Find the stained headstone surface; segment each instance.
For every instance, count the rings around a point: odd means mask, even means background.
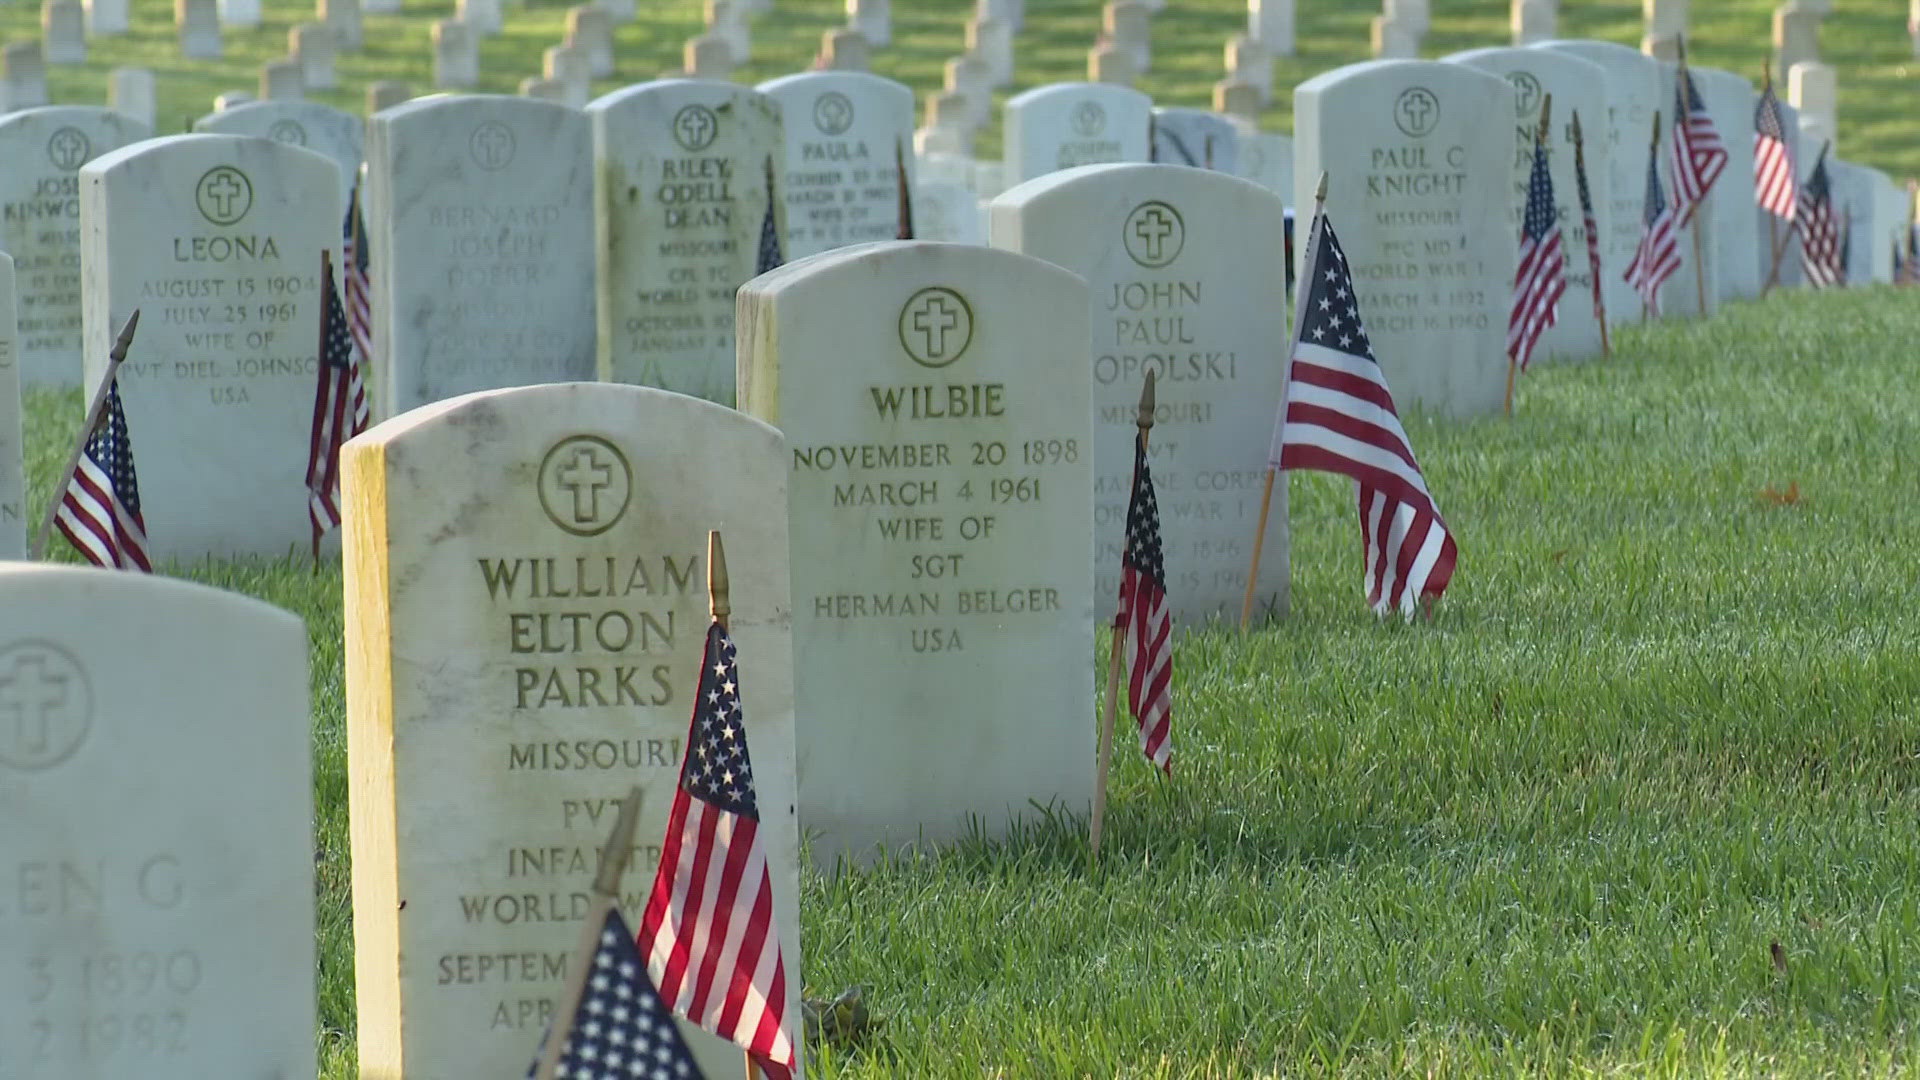
[[[19,379],[24,387],[78,387],[82,376],[82,284],[79,168],[99,155],[151,136],[147,127],[117,111],[87,106],[50,106],[0,115],[0,158],[11,165],[0,172],[0,248],[13,256],[18,339],[15,357]]]
[[[1505,340],[1518,237],[1510,227],[1511,172],[1516,152],[1514,88],[1504,79],[1460,64],[1422,61],[1374,61],[1335,69],[1295,88],[1295,191],[1305,205],[1324,171],[1329,177],[1327,211],[1350,259],[1361,312],[1375,354],[1403,411],[1415,402],[1448,415],[1469,415],[1497,410],[1503,401],[1506,369]],[[1296,255],[1304,260],[1309,244],[1297,243]],[[1301,206],[1301,222],[1309,220],[1311,205]]]
[[[903,157],[911,175],[914,104],[913,91],[899,82],[860,72],[810,72],[773,79],[756,87],[779,105],[785,126],[786,158],[776,183],[784,190],[786,225],[785,254],[789,262],[842,245],[897,238],[900,226],[897,157]]]
[[[367,220],[373,264],[387,270],[373,276],[375,353],[387,362],[382,416],[478,389],[592,378],[595,363],[592,144],[588,120],[579,110],[519,97],[474,95],[421,98],[376,114],[369,122],[367,148]]]
[[[298,618],[254,600],[162,576],[40,564],[0,563],[0,813],[7,822],[0,854],[16,877],[0,927],[0,962],[12,974],[0,990],[0,1072],[11,1077],[306,1077],[316,1074],[314,844],[306,631]]]
[[[785,432],[788,444],[800,814],[817,863],[920,844],[945,844],[977,828],[988,837],[1048,806],[1082,814],[1092,797],[1093,635],[1091,377],[1072,357],[1089,355],[1086,285],[1072,273],[1028,257],[981,247],[906,242],[839,250],[753,279],[741,292],[741,403]]]
[[[718,528],[725,539],[743,718],[787,979],[790,1031],[799,1036],[798,834],[795,825],[794,722],[783,440],[775,429],[716,405],[648,388],[572,383],[482,392],[428,406],[378,425],[344,449],[343,496],[349,505],[346,588],[348,731],[360,1075],[440,1078],[519,1075],[548,1022],[588,906],[600,848],[631,784],[643,790],[633,861],[621,885],[622,906],[637,924],[653,880],[686,741],[708,622],[706,531]],[[742,1068],[739,1049],[682,1023],[708,1076],[731,1076]]]
[[[1267,470],[1267,450],[1282,394],[1288,348],[1283,201],[1271,191],[1226,174],[1161,165],[1095,165],[1052,174],[1002,193],[990,207],[990,235],[994,246],[1044,259],[1084,277],[1091,293],[1095,531],[1091,550],[1097,619],[1110,620],[1116,603],[1134,456],[1137,405],[1147,373],[1156,377],[1156,414],[1150,449],[1170,604],[1177,624],[1192,627],[1218,616],[1237,622],[1246,589],[1246,573]],[[1288,591],[1286,484],[1277,484],[1255,596],[1261,613],[1283,613]]]

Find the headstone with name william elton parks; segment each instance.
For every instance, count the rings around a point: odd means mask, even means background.
[[[1512,167],[1509,226],[1517,244],[1532,175],[1534,138],[1543,106],[1551,99],[1547,152],[1557,218],[1565,260],[1566,291],[1558,305],[1557,323],[1542,334],[1533,358],[1584,359],[1602,354],[1601,326],[1592,301],[1594,282],[1577,182],[1574,117],[1579,116],[1588,179],[1599,237],[1607,236],[1611,218],[1610,181],[1609,105],[1605,72],[1598,65],[1566,52],[1542,49],[1501,47],[1471,50],[1446,57],[1446,61],[1464,64],[1504,77],[1514,87],[1516,111],[1513,116],[1515,147]],[[1604,280],[1607,265],[1603,248],[1601,276]]]
[[[373,266],[375,353],[385,361],[382,416],[479,389],[592,378],[595,359],[591,138],[588,120],[580,111],[549,102],[509,96],[465,95],[417,99],[374,115],[369,124],[367,150],[367,221]]]
[[[1145,374],[1155,373],[1157,410],[1149,455],[1159,510],[1169,600],[1177,622],[1194,627],[1215,616],[1238,620],[1267,468],[1267,451],[1282,392],[1288,348],[1283,202],[1275,193],[1226,174],[1160,165],[1096,165],[1055,173],[1004,192],[991,206],[990,235],[994,246],[1045,259],[1085,277],[1091,294],[1095,512],[1093,546],[1096,616],[1108,620],[1116,606],[1134,456],[1135,417]],[[1287,503],[1284,483],[1276,485],[1256,597],[1261,614],[1284,613],[1288,588]]]
[[[337,167],[317,153],[268,140],[198,134],[147,140],[97,158],[81,171],[84,362],[89,395],[103,376],[113,339],[134,309],[141,310],[137,339],[117,378],[134,444],[150,552],[156,560],[251,555],[278,557],[307,549],[311,538],[305,475],[317,368],[320,252],[338,247],[341,238]]]
[[[791,261],[844,245],[896,238],[899,234],[899,193],[896,163],[902,157],[911,177],[913,166],[914,99],[912,90],[903,84],[864,72],[830,71],[793,74],[763,83],[756,88],[778,103],[785,123],[786,161],[776,180],[785,200],[785,256]]]
[[[1087,164],[1148,161],[1150,154],[1151,97],[1129,87],[1092,83],[1058,83],[1037,87],[1010,98],[1005,105],[1003,161],[1008,181],[1015,184],[1061,169]]]
[[[260,101],[209,114],[195,121],[194,131],[262,137],[315,151],[333,160],[341,172],[341,199],[344,206],[359,175],[363,156],[364,122],[356,115],[315,102],[299,101]]]
[[[1511,172],[1515,153],[1514,90],[1506,79],[1459,64],[1413,60],[1378,60],[1337,68],[1295,88],[1295,192],[1301,201],[1298,258],[1306,259],[1310,200],[1323,171],[1329,176],[1327,212],[1350,260],[1360,311],[1378,360],[1403,413],[1414,404],[1455,417],[1496,411],[1502,405],[1507,367],[1505,340],[1518,241],[1510,220]]]
[[[22,407],[15,314],[16,299],[14,264],[12,258],[0,253],[0,559],[22,559],[27,553]]]
[[[427,406],[380,424],[345,447],[346,551],[347,696],[360,1075],[433,1079],[503,1074],[502,1062],[528,1060],[548,1023],[590,899],[598,852],[629,785],[640,784],[643,800],[633,862],[621,884],[622,906],[637,923],[653,879],[683,755],[708,622],[707,529],[720,529],[725,541],[744,721],[796,1040],[800,956],[784,443],[776,430],[720,406],[654,389],[595,382],[484,391]],[[709,1076],[734,1075],[740,1050],[682,1023]]]
[[[23,387],[77,387],[81,380],[81,254],[79,170],[89,159],[152,135],[145,125],[117,111],[88,106],[49,106],[0,115],[0,159],[10,163],[0,174],[0,248],[13,256],[19,336],[18,371]]]
[[[651,385],[731,405],[734,397],[734,293],[737,286],[760,271],[762,231],[771,213],[777,238],[783,213],[768,191],[770,170],[776,186],[784,158],[779,107],[766,95],[731,82],[669,78],[628,87],[595,100],[587,109],[594,135],[599,378],[603,380]],[[775,265],[784,253],[770,252]]]
[[[740,290],[740,394],[743,408],[781,427],[788,439],[800,820],[818,864],[962,838],[974,823],[989,837],[1049,806],[1083,814],[1092,794],[1093,636],[1091,377],[1079,358],[1089,355],[1086,284],[1069,272],[1025,256],[975,246],[887,242],[822,255],[755,278]]]
[[[316,1074],[314,865],[307,637],[299,618],[249,598],[161,576],[42,564],[0,563],[0,814],[9,822],[0,849],[9,877],[0,944],[0,1074],[12,1077],[145,1077],[161,1080],[219,1077],[306,1077]]]

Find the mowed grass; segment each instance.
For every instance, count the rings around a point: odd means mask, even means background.
[[[105,104],[108,71],[115,66],[146,66],[157,72],[160,91],[158,126],[162,133],[185,131],[225,91],[257,92],[260,65],[286,54],[290,28],[316,18],[313,2],[265,0],[258,28],[226,28],[222,59],[190,62],[179,57],[171,5],[164,0],[132,0],[131,33],[92,40],[87,65],[49,68],[54,102]],[[1842,0],[1822,26],[1822,56],[1840,69],[1840,155],[1903,177],[1920,173],[1920,146],[1914,102],[1920,95],[1920,62],[1914,59],[1900,0]],[[1223,71],[1224,40],[1246,28],[1246,0],[1171,0],[1153,22],[1154,66],[1139,84],[1162,104],[1205,105]],[[402,14],[365,16],[365,50],[338,58],[339,89],[311,92],[309,97],[352,111],[364,111],[366,84],[383,79],[405,80],[418,93],[432,92],[431,23],[454,15],[453,0],[405,0]],[[1272,131],[1291,131],[1291,87],[1329,68],[1369,58],[1368,20],[1381,6],[1369,0],[1298,4],[1298,54],[1276,63],[1275,98],[1263,120]],[[1031,86],[1086,77],[1086,54],[1099,29],[1099,0],[1029,0],[1025,26],[1016,40],[1016,85],[996,94],[996,102]],[[941,86],[942,64],[964,50],[964,23],[973,6],[961,0],[898,0],[894,6],[894,43],[875,53],[874,71],[910,84],[922,98]],[[680,70],[683,43],[702,29],[698,0],[638,0],[640,18],[616,29],[616,76],[594,84],[596,93]],[[776,0],[776,10],[753,23],[753,58],[735,77],[751,83],[804,69],[818,49],[822,32],[844,24],[844,0]],[[1691,8],[1695,62],[1730,69],[1757,80],[1768,51],[1775,0],[1699,0]],[[566,2],[510,3],[505,32],[482,43],[482,91],[514,94],[523,78],[540,74],[541,52],[564,38]],[[1508,0],[1433,0],[1432,25],[1422,50],[1427,58],[1509,41]],[[1560,33],[1640,45],[1642,0],[1581,0],[1562,5]],[[38,4],[0,6],[0,39],[38,37]],[[980,157],[999,157],[998,121],[978,141]]]
[[[1410,418],[1410,431],[1462,549],[1461,567],[1433,623],[1378,622],[1363,610],[1350,489],[1329,476],[1293,477],[1294,615],[1246,639],[1218,630],[1183,637],[1176,654],[1176,776],[1162,781],[1133,753],[1116,756],[1109,849],[1090,873],[1080,822],[1058,820],[931,858],[803,885],[804,985],[816,997],[859,984],[884,1027],[858,1047],[816,1046],[816,1075],[831,1077],[1262,1077],[1288,1075],[1851,1076],[1920,1072],[1920,612],[1916,614],[1920,407],[1910,344],[1920,337],[1920,290],[1873,289],[1730,305],[1719,320],[1622,332],[1611,361],[1538,368],[1523,381],[1517,418],[1463,423]],[[189,567],[186,575],[299,611],[312,632],[324,1077],[354,1076],[339,573],[293,563]],[[29,431],[35,504],[43,502],[80,405],[72,394],[32,396]]]

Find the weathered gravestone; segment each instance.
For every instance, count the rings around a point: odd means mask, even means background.
[[[707,626],[706,530],[725,536],[743,711],[789,991],[789,1029],[798,1037],[799,942],[792,663],[785,509],[785,450],[779,432],[726,408],[650,388],[574,383],[482,392],[428,406],[381,424],[345,447],[347,667],[360,1074],[443,1080],[501,1074],[537,1046],[575,946],[602,842],[630,784],[644,789],[637,846],[621,890],[633,920],[645,907],[681,763]],[[741,1051],[683,1024],[711,1077],[738,1073]]]
[[[21,385],[16,332],[14,260],[0,253],[0,559],[21,559],[27,557],[26,520]]]
[[[767,185],[784,157],[779,107],[767,96],[744,86],[718,81],[675,79],[645,83],[608,94],[588,106],[594,137],[599,379],[651,385],[731,405],[734,394],[734,291],[762,269],[763,254],[778,266],[779,251],[763,252],[761,238],[770,216],[778,238],[780,211]]]
[[[1533,143],[1543,106],[1551,96],[1548,162],[1565,260],[1566,291],[1558,305],[1557,323],[1541,335],[1534,358],[1579,359],[1601,355],[1601,326],[1592,301],[1594,281],[1578,188],[1573,123],[1576,112],[1580,119],[1588,180],[1599,237],[1607,237],[1611,219],[1609,176],[1611,146],[1607,138],[1610,106],[1605,73],[1598,65],[1568,53],[1542,49],[1507,47],[1470,50],[1445,58],[1505,78],[1514,88],[1516,109],[1513,117],[1515,148],[1511,170],[1508,231],[1518,242],[1533,166]],[[1602,275],[1606,266],[1603,250]]]
[[[1224,115],[1201,109],[1157,107],[1153,110],[1152,139],[1152,161],[1215,170],[1232,174],[1238,171],[1239,128]]]
[[[332,160],[340,170],[342,207],[346,204],[359,173],[363,155],[364,123],[358,116],[318,103],[307,102],[263,101],[248,104],[210,114],[195,121],[193,130],[201,132],[262,137],[315,151]]]
[[[786,217],[785,254],[790,261],[843,245],[897,238],[900,224],[896,155],[904,155],[910,172],[915,99],[911,90],[898,82],[861,72],[811,72],[782,77],[761,84],[756,88],[776,101],[784,118],[786,157],[775,183],[782,190]]]
[[[1461,64],[1410,60],[1359,63],[1317,76],[1295,88],[1295,192],[1299,194],[1303,237],[1312,210],[1306,203],[1324,171],[1329,177],[1327,210],[1347,252],[1370,340],[1399,406],[1415,403],[1455,416],[1496,411],[1504,398],[1506,330],[1518,239],[1510,225],[1511,173],[1515,153],[1514,90],[1506,80]],[[1308,245],[1300,242],[1295,249],[1304,262]]]
[[[97,158],[80,171],[84,370],[89,394],[102,378],[114,336],[134,309],[142,311],[135,350],[120,369],[118,384],[138,451],[138,474],[150,549],[155,560],[247,555],[280,556],[308,548],[310,525],[304,480],[317,364],[320,252],[339,246],[341,213],[337,167],[317,153],[262,139],[196,134],[146,140]]]
[[[1015,184],[1056,170],[1080,165],[1119,162],[1146,162],[1150,156],[1151,97],[1132,88],[1098,83],[1059,83],[1033,88],[1009,99],[1004,106],[1003,159],[1007,179]]]
[[[1271,191],[1225,174],[1160,165],[1097,165],[1052,174],[1003,193],[990,207],[990,237],[994,246],[1040,258],[1084,277],[1091,293],[1095,526],[1092,549],[1097,617],[1110,620],[1116,603],[1134,456],[1135,415],[1146,373],[1156,376],[1157,407],[1150,456],[1159,512],[1169,600],[1176,620],[1192,627],[1216,615],[1237,619],[1246,589],[1246,574],[1267,468],[1267,450],[1283,390],[1288,349],[1283,201]],[[1262,613],[1284,613],[1288,589],[1286,484],[1278,484],[1256,593]]]
[[[0,812],[10,824],[0,848],[11,878],[0,928],[0,962],[10,974],[0,992],[0,1073],[12,1077],[306,1077],[316,1074],[314,868],[306,634],[298,618],[251,599],[156,575],[6,562],[0,565]]]
[[[93,157],[151,136],[146,126],[117,111],[88,106],[55,106],[18,111],[0,118],[0,159],[9,163],[0,173],[0,248],[13,256],[19,336],[18,376],[25,387],[76,387],[81,382],[81,231],[78,169]]]
[[[476,95],[419,99],[378,113],[369,120],[367,152],[367,218],[373,264],[375,354],[387,361],[382,416],[474,390],[593,377],[595,350],[591,132],[582,112],[548,102],[506,96]]]
[[[1757,244],[1754,189],[1755,158],[1752,134],[1757,96],[1749,80],[1728,71],[1692,66],[1692,77],[1728,155],[1728,162],[1714,188],[1707,208],[1701,212],[1710,214],[1707,237],[1712,245],[1708,257],[1719,300],[1758,296],[1766,268],[1754,264],[1750,254]]]
[[[1642,226],[1650,140],[1655,110],[1665,114],[1672,112],[1671,99],[1661,102],[1660,62],[1633,49],[1611,42],[1560,39],[1532,47],[1566,52],[1599,65],[1605,73],[1609,106],[1605,123],[1582,116],[1589,153],[1602,140],[1607,144],[1608,178],[1603,190],[1596,185],[1594,198],[1608,200],[1610,222],[1605,225],[1602,250],[1607,317],[1612,326],[1641,320],[1641,300],[1623,278],[1638,246]],[[1598,184],[1597,170],[1589,178]],[[1663,185],[1670,183],[1663,173]]]
[[[970,816],[988,837],[1050,805],[1085,813],[1093,784],[1093,634],[1091,381],[1088,374],[1087,287],[1077,276],[1036,259],[986,248],[928,243],[881,243],[831,253],[754,278],[740,289],[740,395],[744,408],[783,428],[791,455],[789,490],[801,824],[819,864],[968,835]]]

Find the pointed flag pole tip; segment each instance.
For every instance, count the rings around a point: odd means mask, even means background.
[[[117,336],[116,341],[110,352],[110,356],[113,360],[120,361],[124,360],[135,334],[140,315],[140,310],[136,308],[131,313]]]
[[[622,802],[618,816],[602,852],[599,869],[594,884],[594,891],[598,896],[613,897],[618,895],[619,881],[623,875],[632,852],[642,794],[638,785],[631,787]]]
[[[1551,93],[1547,93],[1543,99],[1537,133],[1537,138],[1543,142],[1547,139],[1550,128],[1552,101]]]
[[[730,600],[730,583],[721,535],[718,530],[709,531],[708,566],[708,582],[712,616],[724,626],[731,613]]]
[[[1155,372],[1148,370],[1138,404],[1136,422],[1137,426],[1147,430],[1153,426],[1155,409]]]
[[[1328,187],[1328,174],[1323,171],[1320,176],[1315,194],[1316,203],[1323,203],[1326,198]]]

